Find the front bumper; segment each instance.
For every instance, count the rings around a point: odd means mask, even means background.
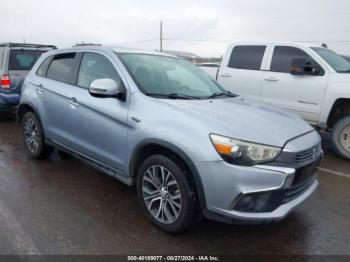
[[[222,161],[213,163],[203,162],[199,165],[199,170],[200,174],[206,173],[208,179],[202,179],[206,200],[207,208],[204,213],[207,218],[226,222],[239,224],[243,223],[245,224],[268,223],[281,220],[293,209],[310,196],[314,192],[318,185],[316,177],[316,172],[311,174],[306,184],[301,187],[300,192],[297,188],[297,194],[293,195],[289,202],[286,193],[293,192],[293,179],[297,172],[290,168],[281,168],[278,170],[274,167],[245,167],[233,166]],[[242,197],[251,194],[264,194],[270,192],[270,196],[266,200],[266,205],[269,211],[257,212],[244,212],[235,210]],[[272,202],[275,207],[270,208]]]
[[[207,218],[231,223],[242,224],[256,224],[276,222],[282,219],[293,209],[305,200],[314,192],[318,185],[317,176],[317,167],[324,155],[320,147],[316,154],[312,154],[312,160],[305,159],[304,164],[296,161],[294,167],[292,164],[288,165],[282,161],[277,161],[269,165],[245,166],[241,166],[229,164],[224,161],[204,162],[197,162],[196,165],[201,178],[205,196],[206,206],[204,210],[204,214]],[[305,147],[313,149],[320,142],[314,134],[310,134],[291,143],[295,145],[305,139]],[[309,156],[302,151],[303,156]],[[290,156],[290,151],[287,151],[287,155]],[[295,159],[299,161],[300,157]],[[314,135],[315,139],[311,139]]]

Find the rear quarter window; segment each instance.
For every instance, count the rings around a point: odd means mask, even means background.
[[[12,50],[10,51],[9,70],[31,70],[34,65],[43,52],[44,51],[28,50]]]
[[[266,47],[267,46],[261,46],[257,45],[255,46],[235,46],[232,51],[228,65],[228,67],[237,69],[254,70],[260,70],[263,58],[265,53]]]
[[[52,57],[51,55],[50,57],[46,58],[41,64],[38,69],[36,73],[38,76],[42,76],[45,77],[46,75],[46,74],[48,67],[50,64]]]

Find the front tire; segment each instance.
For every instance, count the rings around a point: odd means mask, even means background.
[[[184,170],[173,160],[163,155],[152,155],[143,162],[138,172],[137,179],[137,186],[138,200],[146,215],[150,219],[152,223],[165,232],[170,233],[182,233],[191,226],[194,221],[196,212],[194,192],[191,188],[189,181]]]
[[[331,136],[332,145],[335,152],[338,156],[344,159],[350,160],[350,115],[339,120],[336,123],[333,128]]]
[[[45,139],[42,127],[38,119],[35,114],[31,112],[27,112],[24,116],[22,122],[22,129],[23,135],[24,145],[27,151],[33,158],[40,159],[48,157],[53,149],[45,144]]]

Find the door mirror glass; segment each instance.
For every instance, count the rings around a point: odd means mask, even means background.
[[[304,58],[294,58],[292,61],[290,68],[290,73],[293,75],[319,75],[321,71],[320,68],[319,68],[313,64],[311,60]]]
[[[106,78],[104,79],[97,79],[91,82],[89,89],[89,93],[93,96],[98,97],[115,97],[120,98],[124,100],[125,98],[125,89],[121,82],[117,83],[115,80]]]

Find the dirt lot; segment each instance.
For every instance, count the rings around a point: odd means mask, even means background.
[[[15,122],[0,122],[0,254],[215,254],[350,254],[350,162],[338,159],[331,150],[325,149],[325,158],[322,164],[319,177],[320,185],[316,193],[281,222],[273,225],[253,226],[240,226],[228,225],[205,220],[200,223],[185,235],[169,236],[154,228],[143,215],[137,203],[134,190],[72,158],[62,159],[55,153],[49,160],[37,161],[30,159],[26,154],[22,145],[19,125]]]

